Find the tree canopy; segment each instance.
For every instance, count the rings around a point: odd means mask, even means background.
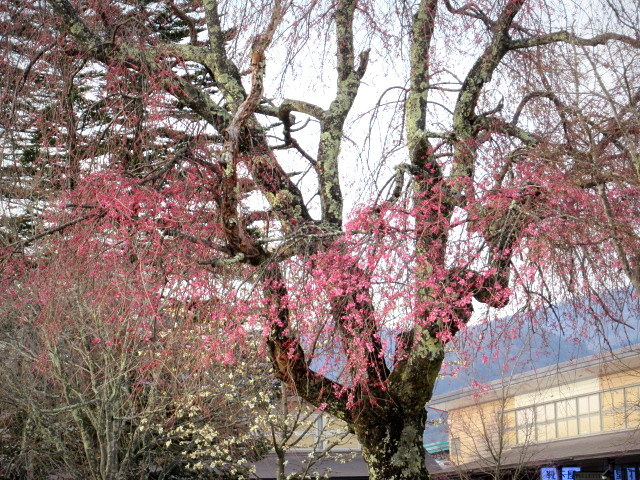
[[[597,302],[598,292],[628,283],[640,287],[637,189],[639,176],[638,123],[640,40],[637,3],[618,0],[572,4],[522,0],[461,2],[446,0],[393,1],[319,0],[232,1],[25,0],[5,2],[2,7],[2,172],[3,212],[1,237],[6,291],[46,270],[68,251],[126,287],[126,296],[149,299],[140,315],[155,316],[166,308],[193,312],[192,320],[202,331],[199,345],[212,362],[232,363],[244,341],[262,337],[263,350],[251,354],[270,358],[274,375],[313,405],[347,422],[359,439],[372,479],[427,479],[422,441],[428,401],[450,340],[471,321],[505,308],[531,308],[575,295]],[[132,270],[145,288],[124,281]]]

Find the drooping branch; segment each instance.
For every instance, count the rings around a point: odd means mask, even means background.
[[[161,66],[156,64],[158,56],[174,56],[204,64],[208,61],[204,47],[189,45],[164,45],[143,50],[138,47],[125,43],[116,46],[106,42],[88,28],[68,0],[49,0],[54,10],[63,21],[65,30],[92,56],[97,60],[106,64],[114,62],[125,62],[136,67],[141,61],[153,69]],[[170,93],[174,95],[211,125],[220,131],[226,128],[231,118],[226,110],[216,103],[203,91],[184,79],[174,76],[163,76],[163,87]]]
[[[27,246],[40,239],[53,234],[61,232],[73,226],[83,222],[89,219],[100,219],[107,214],[103,211],[95,213],[86,214],[57,226],[49,228],[38,234],[33,236],[16,242],[10,245],[10,247]]]
[[[227,127],[231,121],[231,117],[228,111],[211,99],[208,94],[188,81],[178,77],[167,77],[162,80],[164,88],[188,107],[210,125],[214,127],[219,132],[223,132]]]
[[[449,0],[445,0],[444,3],[445,6],[450,13],[462,15],[480,20],[489,28],[494,28],[496,23],[484,12],[479,8],[473,4],[468,2],[462,6],[457,8],[453,6]]]
[[[63,22],[63,28],[84,48],[92,55],[100,61],[107,62],[109,57],[109,53],[113,46],[109,44],[90,30],[80,17],[68,0],[49,0],[49,2],[56,13]]]
[[[511,268],[511,260],[514,253],[514,248],[522,236],[524,231],[536,217],[539,205],[545,200],[542,190],[534,185],[524,185],[516,197],[512,199],[508,206],[501,205],[494,209],[486,209],[483,213],[486,219],[482,229],[482,233],[488,246],[488,267],[489,275],[479,274],[476,278],[477,290],[474,291],[474,298],[480,302],[496,308],[504,307],[508,302],[508,297],[505,293],[509,283]]]
[[[553,103],[565,126],[567,122],[566,113],[566,108],[555,93],[548,91],[537,91],[529,93],[523,97],[517,107],[510,123],[514,126],[518,124],[520,116],[527,105],[531,100],[538,98],[547,98]]]
[[[346,274],[351,277],[350,282],[356,283],[358,287],[330,299],[331,315],[344,341],[344,345],[351,346],[343,352],[347,358],[364,356],[365,360],[369,392],[381,395],[381,389],[390,372],[385,361],[381,336],[375,320],[375,309],[372,299],[372,295],[368,287],[370,283],[370,275],[355,263],[346,268]]]
[[[197,32],[196,28],[195,21],[175,4],[173,0],[169,0],[169,5],[173,13],[184,22],[188,26],[190,35],[190,41],[191,45],[197,45]]]
[[[636,292],[640,292],[640,264],[638,256],[631,258],[625,250],[619,229],[614,218],[609,200],[607,194],[606,189],[602,184],[598,188],[598,192],[600,196],[606,218],[611,232],[612,242],[619,260],[625,273],[631,282]]]
[[[78,13],[67,0],[50,0],[54,10],[64,22],[65,29],[89,54],[102,63],[123,62],[138,68],[142,61],[152,72],[164,68],[161,58],[176,57],[193,60],[206,66],[215,73],[214,80],[227,99],[226,107],[215,102],[208,93],[185,78],[162,75],[162,87],[178,99],[219,132],[224,132],[235,118],[248,122],[247,112],[253,113],[256,99],[261,100],[261,89],[256,89],[251,101],[244,106],[240,116],[235,115],[246,97],[237,69],[227,57],[224,48],[224,39],[217,10],[217,2],[213,0],[205,2],[208,27],[212,36],[209,53],[203,47],[190,45],[162,44],[144,50],[125,41],[116,46],[106,44],[83,23]],[[265,154],[270,150],[266,139],[257,122],[251,120],[252,128],[243,128],[238,136],[238,152],[261,150],[261,154],[247,165],[256,183],[261,189],[282,221],[285,230],[290,231],[297,229],[303,222],[312,222],[300,191],[273,156]]]
[[[497,132],[520,140],[524,145],[529,147],[535,145],[540,140],[524,129],[516,126],[512,123],[505,122],[501,117],[478,117],[475,123],[478,131]]]
[[[267,341],[269,357],[277,377],[291,387],[299,395],[314,406],[324,409],[336,417],[349,422],[347,405],[345,399],[335,395],[343,386],[311,370],[299,340],[291,336],[290,327],[291,323],[290,312],[286,301],[288,294],[285,284],[283,275],[278,265],[272,265],[267,269],[264,287],[265,295],[273,306],[277,319],[271,321],[271,327]]]
[[[252,84],[250,93],[246,98],[239,106],[226,132],[228,137],[226,148],[234,158],[235,163],[238,152],[241,131],[255,112],[263,96],[264,91],[265,59],[265,52],[272,40],[276,29],[284,14],[284,11],[281,0],[277,0],[273,8],[270,21],[264,32],[256,37],[253,43],[251,55],[251,66]]]
[[[426,110],[429,87],[429,51],[436,20],[437,0],[422,0],[414,17],[410,62],[411,82],[405,110],[407,137],[411,162],[410,172],[414,175],[414,205],[420,211],[415,224],[416,272],[417,278],[427,281],[444,260],[446,240],[448,229],[448,218],[451,212],[451,203],[448,191],[445,187],[443,174],[435,158],[426,133]],[[444,356],[444,342],[437,338],[439,325],[426,326],[421,321],[429,314],[425,311],[415,313],[421,319],[402,339],[403,346],[396,354],[393,370],[388,377],[389,392],[401,405],[405,412],[418,415],[423,409],[430,396]],[[433,292],[426,286],[420,288],[416,295],[418,304],[428,304]]]
[[[481,93],[508,50],[509,30],[524,1],[520,0],[508,3],[492,27],[493,36],[490,43],[475,63],[462,84],[453,114],[454,130],[454,162],[451,177],[446,182],[437,166],[425,162],[429,157],[422,154],[420,159],[425,167],[425,175],[416,179],[417,186],[414,201],[421,211],[416,220],[416,275],[426,283],[417,294],[420,311],[415,314],[423,317],[403,339],[407,354],[397,359],[389,379],[389,390],[397,398],[402,399],[405,409],[419,411],[430,397],[435,378],[443,360],[446,340],[457,331],[459,325],[468,321],[472,312],[471,300],[475,282],[469,282],[468,291],[457,291],[454,286],[471,279],[462,277],[464,272],[446,267],[446,248],[454,202],[473,180],[476,138],[483,127],[479,125],[475,111]],[[412,105],[408,99],[407,122],[408,137],[416,145],[426,145],[419,135],[422,131],[423,113],[426,104],[427,70],[423,69],[429,43],[424,40],[424,31],[428,35],[432,26],[435,3],[423,2],[415,19],[412,49],[412,75],[422,81],[412,85]],[[431,309],[437,309],[438,302],[448,302],[450,308],[444,319],[441,314],[431,319]],[[519,235],[509,235],[504,243],[514,244]],[[450,294],[445,294],[446,285],[451,285]],[[417,36],[417,32],[423,32],[423,37]],[[493,117],[484,116],[487,121]],[[517,133],[512,127],[511,134]]]

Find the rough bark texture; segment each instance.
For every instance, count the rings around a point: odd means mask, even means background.
[[[362,447],[362,454],[368,466],[370,478],[374,480],[427,480],[429,476],[424,461],[425,451],[423,445],[423,435],[427,412],[407,413],[400,409],[386,410],[382,411],[377,411],[365,414],[356,428],[356,432]]]

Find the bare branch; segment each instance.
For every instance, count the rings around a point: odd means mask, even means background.
[[[169,5],[171,9],[182,21],[186,23],[189,29],[190,35],[190,41],[191,45],[197,45],[197,34],[196,27],[194,19],[193,19],[177,6],[175,4],[173,0],[168,0]]]
[[[640,48],[640,40],[620,34],[612,33],[604,33],[591,38],[583,38],[566,31],[560,31],[542,35],[524,39],[512,40],[508,41],[508,50],[514,50],[528,48],[562,42],[579,46],[596,46],[603,45],[611,41],[617,41],[628,44],[633,47]]]
[[[280,106],[278,116],[283,115],[292,111],[296,111],[314,117],[319,120],[322,120],[326,112],[320,107],[311,103],[304,101],[299,100],[285,99]]]

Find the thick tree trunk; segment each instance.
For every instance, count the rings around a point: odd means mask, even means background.
[[[426,480],[430,478],[425,465],[425,450],[423,444],[423,435],[426,419],[426,411],[422,411],[416,414],[405,414],[401,409],[383,409],[384,413],[372,411],[363,422],[356,425],[356,433],[362,446],[362,455],[368,466],[371,480]]]

